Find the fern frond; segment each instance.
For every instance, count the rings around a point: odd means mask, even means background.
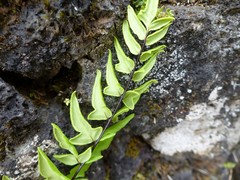
[[[125,106],[122,107],[122,108],[117,111],[113,117],[112,121],[115,122],[117,122],[119,118],[118,117],[124,113],[128,112],[129,110],[129,108]]]
[[[117,77],[116,77],[112,63],[112,55],[111,50],[109,50],[108,61],[106,69],[106,81],[108,86],[104,88],[104,94],[111,96],[119,97],[120,96],[123,94],[124,90],[123,88],[118,81]]]
[[[127,116],[127,117],[111,126],[106,130],[102,138],[103,139],[107,136],[109,135],[107,134],[113,134],[113,133],[115,134],[125,127],[130,121],[134,118],[135,114],[131,114]]]
[[[146,92],[148,91],[149,87],[153,84],[159,83],[158,82],[158,81],[154,79],[153,79],[151,80],[150,80],[143,84],[139,87],[133,90],[131,90],[127,91],[123,99],[123,103],[130,109],[132,110],[134,109],[136,104],[139,100],[141,95]]]
[[[159,30],[151,34],[147,37],[146,44],[149,45],[149,46],[154,44],[162,39],[166,34],[170,25],[172,24],[170,22],[169,24],[165,26]]]
[[[73,138],[70,139],[70,143],[77,145],[83,145],[88,144],[93,142],[98,138],[102,131],[102,127],[92,128],[90,124],[86,121],[81,112],[78,101],[76,97],[76,92],[73,92],[71,96],[70,103],[70,117],[71,123],[76,132],[80,132],[80,134],[79,134]]]
[[[127,19],[123,21],[122,30],[124,41],[127,47],[130,51],[128,55],[124,52],[117,38],[114,36],[114,45],[116,52],[117,58],[119,62],[114,66],[112,60],[112,53],[109,49],[108,60],[106,67],[106,79],[107,85],[102,92],[101,77],[101,71],[97,69],[97,74],[94,83],[92,93],[92,106],[94,110],[88,114],[87,120],[107,120],[106,124],[104,128],[100,127],[93,128],[83,116],[76,96],[76,92],[72,93],[70,101],[70,118],[73,129],[79,133],[70,139],[68,139],[57,125],[52,124],[54,136],[61,148],[68,150],[72,154],[66,154],[54,155],[55,158],[66,165],[74,166],[68,175],[64,176],[57,168],[42,150],[38,147],[39,169],[41,175],[47,179],[58,179],[63,180],[84,179],[85,173],[92,163],[102,158],[102,151],[107,149],[110,145],[117,132],[123,128],[135,117],[132,113],[122,120],[119,120],[122,115],[134,109],[142,94],[148,92],[151,85],[159,82],[154,79],[147,81],[140,86],[134,89],[130,89],[132,82],[141,82],[151,70],[156,62],[158,54],[164,51],[165,45],[161,45],[151,48],[150,46],[161,40],[166,34],[174,18],[172,13],[169,9],[164,12],[164,8],[158,9],[158,4],[159,0],[144,0],[147,2],[137,15],[133,8],[129,5],[127,9],[128,14]],[[113,112],[107,107],[102,93],[109,96],[120,97]],[[128,75],[129,79],[123,88],[116,77],[115,70]],[[75,145],[84,146],[91,143],[84,152],[78,154]],[[110,126],[111,121],[116,124]]]
[[[101,83],[101,71],[99,70],[97,70],[97,74],[95,80],[94,87],[93,85],[92,100],[92,105],[94,109],[88,116],[88,119],[91,120],[105,120],[111,117],[112,116],[112,112],[111,111],[106,105],[103,97]]]
[[[2,178],[2,180],[12,180],[7,176],[3,175]]]
[[[77,179],[81,179],[85,177],[85,173],[89,168],[91,164],[84,164],[84,167],[83,165],[80,171],[80,173],[79,171],[75,177]],[[67,176],[68,178],[72,180],[73,178],[73,177],[81,165],[81,164],[78,165],[72,168]]]
[[[135,39],[132,34],[131,34],[129,25],[127,20],[126,19],[123,23],[122,30],[124,39],[127,46],[129,50],[132,54],[137,55],[139,54],[141,50],[141,46],[140,45]]]
[[[144,23],[146,28],[148,29],[150,25],[150,24],[152,21],[156,16],[158,8],[158,4],[159,0],[148,0],[146,3],[146,5],[144,9],[140,10],[140,12],[138,14],[139,19]]]
[[[83,153],[82,153],[78,155],[77,159],[79,163],[85,163],[86,162],[91,158],[92,154],[92,147],[87,148]]]
[[[139,93],[140,94],[141,94],[145,93],[149,91],[149,87],[153,84],[157,84],[159,82],[155,79],[152,79],[148,81],[143,84],[139,87],[133,90]]]
[[[126,74],[130,74],[131,73],[135,66],[135,64],[133,60],[128,57],[127,57],[122,48],[119,42],[115,36],[114,38],[114,45],[119,63],[115,65],[115,69],[119,72],[126,73]]]
[[[86,145],[91,143],[94,142],[93,138],[87,134],[81,133],[79,133],[79,134],[71,138],[70,141],[72,144],[82,146],[82,145]],[[100,132],[99,135],[101,134]]]
[[[146,28],[144,26],[137,16],[135,12],[131,6],[129,4],[128,9],[128,21],[131,28],[135,35],[136,34],[140,40],[144,40],[146,36],[147,32]]]
[[[126,106],[130,109],[133,110],[135,108],[135,104],[139,101],[140,97],[140,94],[137,92],[132,90],[128,90],[130,91],[127,91],[123,99],[123,102],[125,105]]]
[[[65,136],[61,130],[56,124],[52,123],[53,131],[53,133],[55,138],[58,142],[60,147],[67,150],[72,153],[75,157],[79,154],[78,153],[75,147],[76,146],[74,146],[70,143],[68,138]]]
[[[164,52],[164,50],[166,46],[165,45],[162,45],[158,46],[152,49],[150,49],[146,51],[145,51],[142,53],[140,58],[140,62],[144,62],[151,58],[153,55],[158,54],[162,52]]]
[[[79,163],[74,155],[70,154],[59,154],[61,155],[56,154],[52,156],[54,157],[54,158],[66,165],[72,166],[77,164]]]
[[[40,148],[38,148],[38,164],[40,173],[42,176],[43,177],[47,179],[53,179],[66,180],[70,180],[70,179],[63,175],[54,164]]]
[[[138,82],[144,79],[144,78],[151,70],[155,64],[156,63],[156,59],[157,53],[153,55],[152,56],[144,65],[144,66],[139,69],[140,70],[135,71],[132,79],[134,82]]]
[[[162,17],[164,18],[160,18],[153,21],[150,25],[149,29],[150,31],[157,30],[158,30],[164,27],[165,26],[167,26],[171,24],[171,23],[174,19],[174,17]]]

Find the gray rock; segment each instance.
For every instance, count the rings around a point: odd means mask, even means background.
[[[170,29],[166,38],[158,43],[167,45],[166,53],[159,55],[157,64],[147,79],[156,78],[160,83],[150,88],[150,92],[144,95],[134,111],[136,115],[135,119],[117,136],[109,150],[104,153],[105,158],[94,165],[91,169],[89,175],[90,179],[103,179],[107,177],[111,179],[194,179],[198,178],[225,179],[233,172],[233,176],[238,177],[239,163],[239,123],[240,105],[239,101],[240,85],[239,12],[240,6],[238,0],[230,1],[184,1],[161,1],[174,10],[176,19]],[[68,137],[72,137],[74,133],[69,122],[68,108],[63,104],[63,100],[77,87],[79,100],[84,115],[91,111],[90,101],[92,85],[94,81],[96,69],[105,70],[105,64],[107,60],[107,49],[112,47],[113,34],[120,35],[121,20],[125,17],[127,1],[107,1],[103,0],[81,1],[62,1],[52,1],[48,4],[32,1],[3,5],[5,13],[0,19],[0,74],[4,81],[0,79],[0,140],[0,149],[1,155],[0,174],[6,174],[15,179],[39,179],[37,168],[37,147],[41,147],[51,158],[54,153],[61,153],[52,135],[51,128],[51,122],[57,123]],[[225,161],[232,161],[238,165],[232,171],[223,167]],[[106,97],[108,106],[114,107],[114,101]],[[37,91],[40,95],[36,97],[30,97],[30,93]],[[121,76],[121,83],[125,83],[127,76]],[[68,170],[56,162],[64,173]],[[15,15],[12,10],[17,10]]]
[[[175,10],[176,16],[176,20],[170,31],[170,36],[166,39],[166,43],[169,43],[167,55],[162,58],[152,77],[158,76],[160,84],[153,88],[149,97],[154,100],[150,107],[145,110],[143,115],[139,114],[139,119],[144,119],[149,119],[145,126],[147,130],[132,123],[136,134],[145,133],[149,134],[146,139],[153,148],[161,152],[162,156],[166,155],[175,158],[178,153],[182,156],[185,156],[184,152],[193,152],[202,156],[200,157],[192,156],[193,159],[197,159],[201,162],[205,156],[211,159],[209,165],[200,165],[197,170],[201,177],[206,176],[213,179],[227,179],[229,171],[225,169],[212,171],[211,165],[217,162],[222,166],[227,160],[228,155],[232,154],[232,150],[239,142],[240,135],[239,132],[239,95],[240,91],[238,70],[240,66],[239,60],[240,56],[239,50],[235,48],[239,42],[239,9],[239,2],[235,1],[230,3],[230,1],[204,7],[198,6],[192,6],[191,8],[179,6],[171,8]],[[158,111],[152,111],[148,113],[147,109],[157,107]],[[139,105],[140,110],[144,103]],[[175,124],[174,123],[178,124],[173,127],[168,127]],[[179,175],[184,175],[179,170]],[[196,173],[192,175],[196,178]],[[178,175],[176,179],[181,179]],[[235,159],[236,164],[239,161]],[[151,112],[155,112],[152,116]]]
[[[47,3],[32,1],[24,2],[10,6],[4,6],[4,11],[0,13],[3,14],[3,23],[1,24],[0,65],[1,71],[8,72],[12,72],[31,79],[40,79],[46,81],[52,78],[60,71],[61,67],[65,67],[70,68],[74,61],[85,56],[90,60],[96,60],[101,54],[102,49],[107,49],[100,44],[104,43],[107,47],[112,41],[112,36],[109,32],[113,31],[114,17],[123,15],[123,8],[125,3],[117,1],[113,4],[106,1],[96,1],[82,1],[78,3],[67,1],[50,1]],[[7,17],[4,13],[13,10],[17,11],[16,14],[10,13]]]
[[[15,168],[16,160],[25,148],[22,146],[32,138],[30,137],[36,133],[37,125],[36,121],[38,113],[36,107],[32,103],[32,102],[28,100],[21,95],[10,85],[5,82],[0,78],[0,141],[0,161],[1,159],[0,168],[1,175],[3,172],[10,171],[14,172],[15,175],[21,173]],[[29,142],[30,144],[34,142]]]

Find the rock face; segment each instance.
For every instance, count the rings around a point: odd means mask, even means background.
[[[8,147],[11,152],[11,144],[18,142],[22,139],[24,139],[25,133],[24,131],[27,126],[31,126],[36,121],[37,115],[37,111],[36,107],[34,107],[32,103],[19,94],[15,89],[1,79],[0,80],[0,87],[1,97],[0,101],[1,107],[0,119],[1,119],[0,123],[1,149],[1,158],[0,156],[1,161],[5,159],[6,153],[5,155],[6,150],[5,147]]]
[[[240,176],[240,149],[239,145],[240,137],[240,28],[240,5],[238,0],[217,1],[189,1],[190,5],[184,1],[161,1],[174,11],[176,19],[171,27],[167,36],[161,43],[167,45],[166,53],[160,54],[158,63],[148,77],[158,79],[159,84],[150,88],[150,92],[144,95],[135,110],[136,118],[116,137],[109,150],[105,152],[105,158],[92,166],[88,175],[92,179],[103,179],[107,178],[120,180],[137,179],[227,179],[232,176],[236,179]],[[103,69],[107,60],[107,49],[112,47],[113,36],[120,33],[121,23],[125,16],[128,1],[107,1],[103,0],[81,1],[44,1],[45,3],[33,0],[15,2],[4,0],[0,5],[0,161],[0,175],[6,174],[13,179],[40,179],[37,169],[37,147],[42,147],[46,153],[50,156],[59,150],[52,135],[51,122],[58,124],[69,137],[73,135],[69,121],[68,109],[63,102],[77,88],[80,104],[84,113],[91,112],[90,102],[92,83],[94,81],[96,69]],[[225,162],[232,162],[236,165],[234,169],[229,168]]]
[[[169,45],[170,50],[169,61],[177,64],[174,70],[167,73],[171,75],[163,78],[162,88],[166,91],[160,94],[163,96],[170,96],[170,102],[166,101],[171,112],[178,124],[177,126],[168,129],[164,132],[159,134],[159,138],[153,140],[153,146],[157,144],[162,148],[165,147],[160,140],[162,138],[167,141],[169,150],[163,150],[165,154],[171,155],[177,152],[191,151],[201,154],[205,149],[211,146],[215,148],[216,142],[224,141],[226,144],[228,137],[231,142],[234,139],[236,145],[239,137],[236,133],[239,125],[239,89],[238,85],[239,81],[239,60],[240,56],[239,51],[239,23],[237,20],[239,17],[239,9],[236,11],[237,2],[227,2],[205,7],[198,7],[194,6],[190,8],[176,7],[173,8],[177,14],[177,20],[173,26],[171,31],[177,39],[173,46]],[[170,77],[178,79],[172,79],[170,89],[164,89],[164,81]],[[174,147],[176,143],[180,146],[173,153],[170,149]],[[173,131],[170,133],[173,137],[164,137],[168,131]],[[190,148],[182,149],[181,146],[185,144]],[[195,150],[194,144],[200,148],[199,150]],[[231,132],[237,136],[236,140],[231,134]],[[233,147],[229,141],[228,148]],[[176,112],[183,115],[175,115]],[[184,133],[180,131],[184,129]],[[185,140],[182,135],[187,138]],[[210,143],[208,145],[203,143]]]

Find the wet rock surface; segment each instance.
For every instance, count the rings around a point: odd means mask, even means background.
[[[91,179],[170,179],[218,179],[239,178],[240,138],[239,130],[240,122],[240,36],[239,32],[240,5],[238,1],[160,1],[166,6],[174,10],[176,19],[170,29],[168,35],[160,44],[167,44],[166,53],[160,54],[158,62],[148,78],[155,78],[160,82],[151,88],[149,93],[145,94],[135,109],[136,117],[116,138],[109,150],[104,153],[105,158],[94,164],[88,174]],[[0,175],[4,174],[8,175],[13,179],[39,179],[37,168],[37,147],[41,146],[49,156],[59,151],[56,143],[52,135],[51,122],[58,124],[69,137],[74,136],[69,121],[68,107],[63,103],[64,99],[69,97],[71,92],[77,89],[80,104],[84,114],[91,111],[90,102],[92,85],[97,68],[104,70],[107,59],[107,49],[112,47],[112,41],[115,34],[120,35],[121,23],[125,16],[126,8],[130,1],[107,1],[103,0],[69,1],[19,1],[14,2],[6,0],[0,4],[0,161]],[[226,162],[233,162],[237,166],[233,169],[224,167]],[[113,105],[111,100],[107,99],[108,104]],[[60,166],[62,172],[67,171]],[[122,76],[123,84],[126,77]]]

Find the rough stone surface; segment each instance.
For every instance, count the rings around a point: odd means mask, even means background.
[[[1,105],[0,112],[0,134],[1,144],[0,142],[1,147],[1,151],[0,161],[4,160],[6,155],[6,151],[12,151],[13,145],[18,145],[18,143],[22,142],[24,138],[28,135],[29,131],[27,129],[36,121],[37,115],[37,110],[35,106],[28,100],[22,96],[11,86],[5,82],[0,78],[0,107]]]
[[[3,22],[0,33],[1,40],[0,49],[0,69],[5,72],[12,72],[28,78],[48,80],[57,74],[63,66],[70,68],[74,61],[86,56],[90,60],[96,60],[101,55],[101,51],[110,45],[112,37],[109,32],[113,30],[114,17],[121,15],[124,2],[118,2],[110,3],[107,1],[84,1],[81,3],[76,3],[77,1],[48,1],[45,3],[33,0],[26,2],[20,1],[14,5],[10,1],[2,4],[2,8],[0,13],[3,19]],[[10,12],[8,16],[5,15],[6,12]],[[17,11],[14,13],[11,11]]]
[[[239,176],[240,158],[239,134],[240,118],[240,45],[240,5],[238,0],[220,0],[216,1],[194,0],[185,1],[179,0],[160,0],[164,5],[174,10],[176,19],[170,29],[166,38],[158,44],[167,44],[166,53],[162,53],[158,58],[158,62],[148,78],[155,78],[160,82],[151,88],[149,93],[144,95],[135,109],[136,117],[116,138],[111,146],[104,154],[104,158],[92,166],[88,174],[89,178],[102,180],[107,178],[119,180],[142,179],[228,179],[232,176],[237,180]],[[8,175],[13,179],[41,179],[37,170],[37,147],[41,147],[51,158],[53,153],[60,152],[52,135],[51,122],[58,124],[67,136],[72,137],[74,133],[69,122],[69,116],[68,107],[63,103],[64,99],[69,97],[71,92],[77,89],[79,100],[84,115],[92,110],[90,104],[92,83],[94,82],[96,69],[104,70],[107,59],[107,49],[112,47],[113,35],[120,36],[121,23],[125,16],[128,1],[87,0],[81,1],[74,0],[46,1],[14,1],[4,0],[0,5],[0,154],[0,175],[4,174]],[[237,166],[233,169],[224,168],[224,162],[233,162]],[[114,106],[114,100],[106,98],[108,106]],[[68,170],[61,165],[56,163],[64,173]],[[121,76],[121,81],[123,85],[128,76]]]
[[[229,105],[231,106],[226,105],[226,99],[217,99],[213,101],[210,101],[208,105],[205,103],[197,104],[191,107],[188,115],[184,119],[180,119],[178,125],[172,128],[167,129],[161,133],[153,139],[151,144],[153,148],[167,155],[172,155],[179,152],[192,152],[203,155],[209,154],[211,157],[211,152],[220,151],[225,148],[227,149],[231,149],[239,142],[240,138],[239,128],[240,128],[240,118],[235,116],[240,112],[240,107],[239,100],[238,100]],[[231,120],[221,114],[221,109],[227,109],[230,116],[233,119]],[[219,144],[222,142],[226,143],[223,145]],[[211,93],[209,97],[212,95]]]
[[[21,95],[10,85],[5,82],[0,78],[0,123],[0,174],[5,174],[9,173],[10,175],[14,174],[17,175],[21,173],[17,167],[22,160],[27,161],[29,160],[23,159],[21,160],[22,155],[24,154],[27,149],[25,145],[32,146],[34,142],[31,136],[36,133],[37,122],[36,124],[38,113],[36,107],[27,99]],[[28,156],[30,156],[31,152],[28,152]],[[35,160],[34,166],[36,166],[36,158]],[[33,168],[31,165],[27,168]],[[32,161],[32,157],[30,160]]]

